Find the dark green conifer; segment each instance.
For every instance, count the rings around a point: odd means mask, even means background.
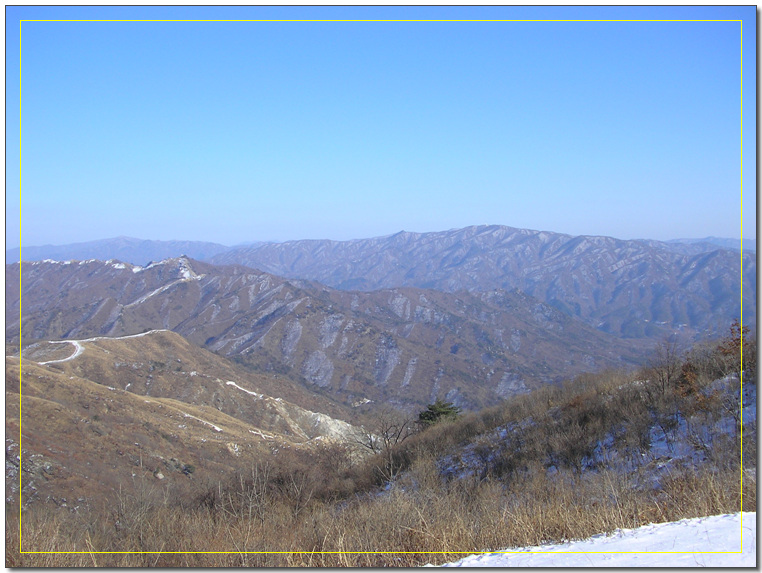
[[[459,414],[461,410],[451,402],[447,402],[441,399],[437,399],[435,403],[428,405],[426,410],[420,411],[418,419],[418,423],[426,427],[434,424],[442,420],[454,420]]]

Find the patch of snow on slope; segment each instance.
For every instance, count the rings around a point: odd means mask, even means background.
[[[682,520],[669,523],[652,524],[635,529],[617,530],[610,535],[601,534],[582,541],[513,549],[467,557],[456,562],[443,565],[449,567],[756,567],[756,511]]]
[[[184,412],[180,412],[182,413],[184,417],[191,418],[201,422],[206,425],[211,426],[214,430],[218,432],[222,432],[223,430],[219,427],[209,422],[196,417],[191,415]]]
[[[190,279],[182,278],[184,279],[179,279],[168,284],[158,288],[151,292],[128,304],[123,307],[125,308],[129,308],[144,302],[150,298],[167,290],[178,284],[188,281]]]
[[[248,431],[253,434],[261,437],[264,439],[273,440],[275,437],[269,434],[266,434],[258,430],[254,430],[250,429]]]
[[[312,421],[312,425],[311,432],[315,439],[322,439],[329,438],[331,439],[346,440],[348,436],[352,434],[354,430],[353,426],[345,422],[320,413],[304,411],[308,413]]]
[[[261,399],[264,397],[263,395],[252,391],[247,390],[241,387],[234,382],[232,381],[227,381],[225,384],[230,385],[258,398]]]
[[[197,274],[190,266],[188,259],[184,255],[176,259],[167,259],[156,262],[152,262],[148,265],[144,267],[137,266],[133,266],[132,269],[134,273],[140,272],[161,265],[171,264],[176,261],[182,278],[178,282],[193,280],[199,280],[205,277],[205,274]]]

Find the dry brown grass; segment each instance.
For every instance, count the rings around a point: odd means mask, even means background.
[[[23,514],[20,538],[18,516],[6,515],[6,566],[255,566],[412,566],[449,561],[468,553],[583,538],[598,533],[656,522],[739,511],[742,476],[685,470],[665,479],[663,488],[650,494],[634,490],[626,476],[608,470],[579,476],[571,471],[555,472],[533,471],[508,486],[495,480],[462,479],[446,483],[440,480],[433,458],[417,460],[403,482],[384,495],[362,496],[340,504],[313,501],[295,516],[292,505],[283,499],[266,501],[266,512],[258,515],[257,499],[233,509],[188,510],[164,502],[154,491],[123,498],[109,515],[75,515],[40,509]],[[756,479],[749,471],[743,475],[744,511],[756,511]],[[78,554],[19,553],[19,546],[28,551],[83,551]],[[128,553],[98,553],[104,550]]]

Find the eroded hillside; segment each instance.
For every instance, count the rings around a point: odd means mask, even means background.
[[[240,266],[219,267],[180,257],[143,267],[112,261],[18,263],[7,267],[8,281],[6,339],[17,343],[19,330],[25,346],[39,339],[78,339],[96,336],[124,336],[155,329],[167,329],[179,333],[193,343],[267,373],[277,373],[350,404],[368,400],[420,408],[440,396],[466,407],[479,407],[575,373],[635,362],[649,342],[625,343],[519,291],[459,292],[453,293],[407,288],[367,292],[340,291],[305,281],[288,280]]]

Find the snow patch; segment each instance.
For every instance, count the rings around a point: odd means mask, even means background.
[[[218,432],[222,432],[223,430],[219,427],[211,423],[191,415],[181,411],[184,417],[191,418],[201,422],[206,425],[211,426],[214,430]]]
[[[411,381],[416,368],[417,361],[417,357],[413,357],[408,363],[401,386],[401,387],[405,387],[409,385]]]
[[[516,374],[509,371],[506,371],[500,381],[495,390],[495,393],[502,398],[505,398],[519,394],[527,393],[528,389],[525,384],[524,380]]]
[[[403,318],[407,320],[410,318],[410,308],[411,310],[410,300],[405,296],[400,293],[394,293],[389,300],[389,304],[391,309],[399,318]]]
[[[286,325],[281,343],[281,349],[285,359],[288,363],[296,348],[302,333],[302,326],[298,319],[293,319]]]
[[[251,391],[245,389],[236,384],[235,382],[231,381],[227,381],[226,384],[234,387],[256,397],[260,399],[264,398],[265,397],[261,394]]]
[[[336,339],[344,320],[344,316],[339,314],[334,314],[325,318],[320,324],[320,340],[321,346],[325,349],[332,345]]]
[[[267,434],[264,433],[258,430],[255,430],[249,429],[248,432],[259,436],[265,439],[271,440],[274,439],[274,436]]]
[[[756,567],[756,511],[682,520],[669,523],[651,524],[635,529],[619,529],[609,535],[599,534],[586,540],[567,543],[510,549],[479,555],[473,555],[442,566],[449,567],[658,567]]]
[[[303,366],[302,373],[307,380],[321,387],[326,387],[330,385],[333,377],[334,369],[333,363],[323,351],[316,350],[309,355]]]
[[[386,384],[391,376],[394,370],[399,363],[403,352],[398,348],[394,339],[386,337],[380,340],[376,348],[374,367],[373,371],[374,379],[378,384]]]

